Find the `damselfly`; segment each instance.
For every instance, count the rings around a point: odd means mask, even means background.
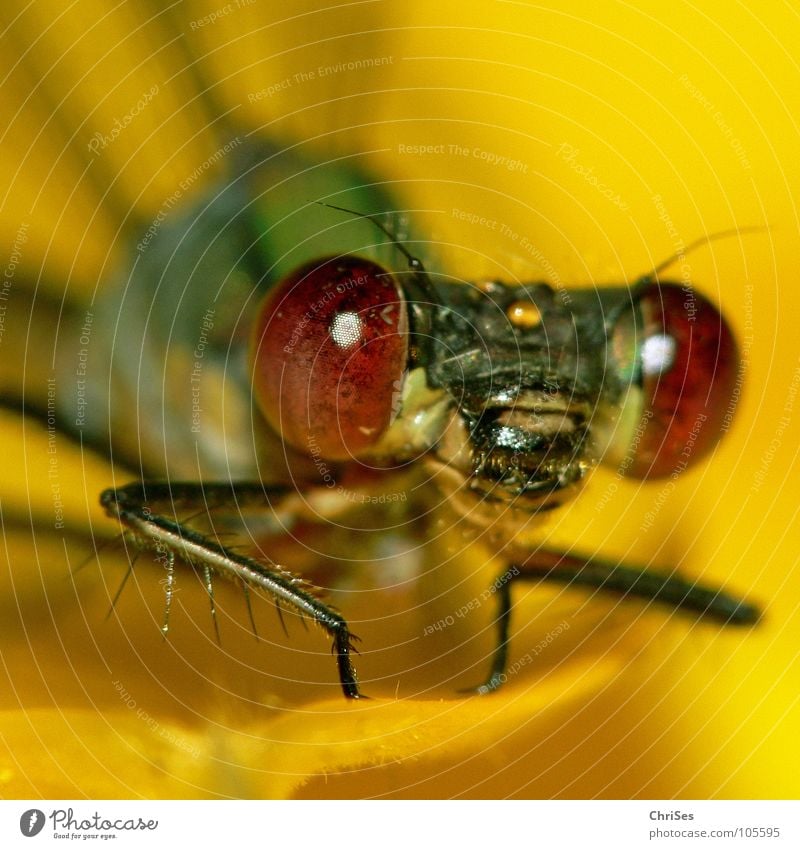
[[[79,375],[64,378],[71,391],[59,393],[60,418],[140,471],[145,480],[103,492],[102,503],[143,548],[153,549],[168,567],[167,609],[180,562],[201,574],[214,610],[213,579],[218,574],[271,595],[279,605],[312,619],[330,635],[344,696],[360,698],[348,621],[285,565],[226,546],[212,525],[199,529],[184,517],[221,507],[262,524],[268,536],[298,519],[324,523],[354,507],[347,493],[385,493],[385,480],[400,471],[445,494],[452,509],[468,523],[502,539],[510,566],[498,582],[497,646],[481,692],[495,690],[504,679],[510,631],[511,591],[519,581],[549,581],[587,586],[662,602],[727,623],[754,623],[756,607],[690,579],[524,545],[519,529],[574,497],[594,465],[605,462],[638,479],[674,476],[707,454],[719,439],[737,376],[737,345],[717,307],[686,284],[659,283],[656,271],[627,286],[556,289],[545,283],[464,282],[429,273],[417,257],[423,248],[396,230],[391,199],[345,161],[316,163],[279,149],[244,147],[229,154],[230,175],[186,211],[171,197],[132,247],[130,266],[92,314]]]

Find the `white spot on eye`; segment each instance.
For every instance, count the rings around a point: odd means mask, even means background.
[[[361,317],[356,312],[342,312],[336,314],[331,323],[329,330],[331,337],[336,345],[344,350],[357,344],[361,341],[363,332],[363,323]]]
[[[644,376],[655,376],[663,374],[671,368],[675,361],[677,345],[675,338],[665,334],[657,334],[646,339],[642,347],[641,354],[642,368]]]

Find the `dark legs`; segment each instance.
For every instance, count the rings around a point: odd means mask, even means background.
[[[507,663],[511,608],[511,586],[516,581],[545,581],[594,588],[628,597],[659,602],[700,617],[714,619],[722,624],[749,625],[758,622],[760,614],[758,607],[713,588],[709,588],[673,575],[667,575],[640,568],[610,563],[595,559],[584,559],[544,549],[506,571],[498,581],[497,647],[494,654],[489,677],[477,692],[486,693],[498,689],[504,682]]]
[[[224,484],[185,483],[155,484],[137,483],[102,492],[100,501],[110,516],[117,518],[141,546],[151,549],[171,563],[177,557],[201,572],[213,607],[211,575],[215,573],[244,584],[258,586],[272,596],[278,605],[285,604],[295,608],[302,615],[307,615],[328,633],[332,639],[342,690],[347,698],[361,698],[351,656],[354,638],[342,616],[317,598],[303,580],[273,564],[265,565],[252,558],[241,555],[182,523],[166,516],[163,510],[170,506],[190,505],[194,510],[198,507],[265,505],[270,497],[281,498],[289,492],[285,488],[267,487],[260,483]],[[162,512],[153,512],[151,505],[161,506]]]
[[[281,608],[282,603],[309,617],[330,635],[342,689],[347,698],[362,698],[351,658],[354,638],[344,618],[314,595],[313,589],[300,578],[274,564],[267,565],[224,546],[217,541],[166,515],[177,507],[209,509],[215,507],[262,507],[271,501],[276,508],[293,491],[282,487],[265,487],[262,483],[216,484],[189,483],[149,484],[138,483],[104,491],[100,502],[111,516],[117,518],[142,547],[152,549],[170,565],[178,558],[197,570],[202,576],[213,608],[212,575],[219,574],[241,583],[245,587],[256,586],[267,592]],[[703,618],[711,618],[723,624],[749,625],[759,621],[759,609],[753,605],[714,588],[706,587],[677,576],[590,558],[586,559],[544,549],[509,567],[496,582],[498,604],[497,641],[489,676],[477,692],[486,693],[499,689],[506,677],[510,631],[512,585],[520,581],[545,581],[612,592],[622,596],[658,602]]]

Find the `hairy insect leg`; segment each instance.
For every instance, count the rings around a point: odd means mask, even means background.
[[[100,502],[110,516],[117,518],[142,546],[150,548],[165,556],[170,565],[168,581],[173,581],[174,559],[179,558],[194,568],[202,569],[213,610],[213,593],[210,589],[210,576],[214,573],[261,588],[278,602],[291,606],[302,616],[308,616],[332,637],[332,652],[336,658],[341,687],[346,698],[362,698],[351,657],[355,637],[351,634],[346,620],[336,611],[313,594],[313,588],[300,578],[274,564],[267,565],[232,550],[181,522],[153,510],[150,505],[173,505],[205,503],[209,507],[235,504],[241,506],[259,504],[264,505],[270,496],[281,497],[287,494],[286,488],[270,488],[259,482],[235,484],[225,483],[135,483],[101,493]]]
[[[590,558],[586,559],[546,549],[540,549],[527,559],[505,571],[497,581],[498,615],[496,621],[497,642],[488,678],[476,691],[481,694],[495,691],[505,682],[508,654],[511,612],[511,588],[513,583],[521,581],[550,582],[571,586],[581,586],[614,593],[626,597],[658,602],[700,617],[713,619],[723,624],[754,625],[760,618],[759,607],[716,588],[711,588],[675,575]]]

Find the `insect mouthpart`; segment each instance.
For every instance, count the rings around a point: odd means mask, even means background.
[[[584,476],[590,465],[584,458],[584,448],[588,430],[586,405],[572,402],[568,396],[543,390],[526,390],[518,395],[512,406],[489,402],[470,428],[473,469],[472,488],[483,492],[485,496],[506,501],[524,496],[541,497],[572,486]],[[556,503],[547,503],[549,509]]]
[[[575,485],[581,481],[594,463],[588,458],[590,405],[575,396],[574,392],[562,392],[549,387],[507,387],[488,393],[475,392],[464,398],[436,449],[436,462],[447,468],[446,474],[441,470],[450,487],[459,491],[458,499],[473,516],[487,507],[513,504],[529,514],[554,508],[572,496]]]

